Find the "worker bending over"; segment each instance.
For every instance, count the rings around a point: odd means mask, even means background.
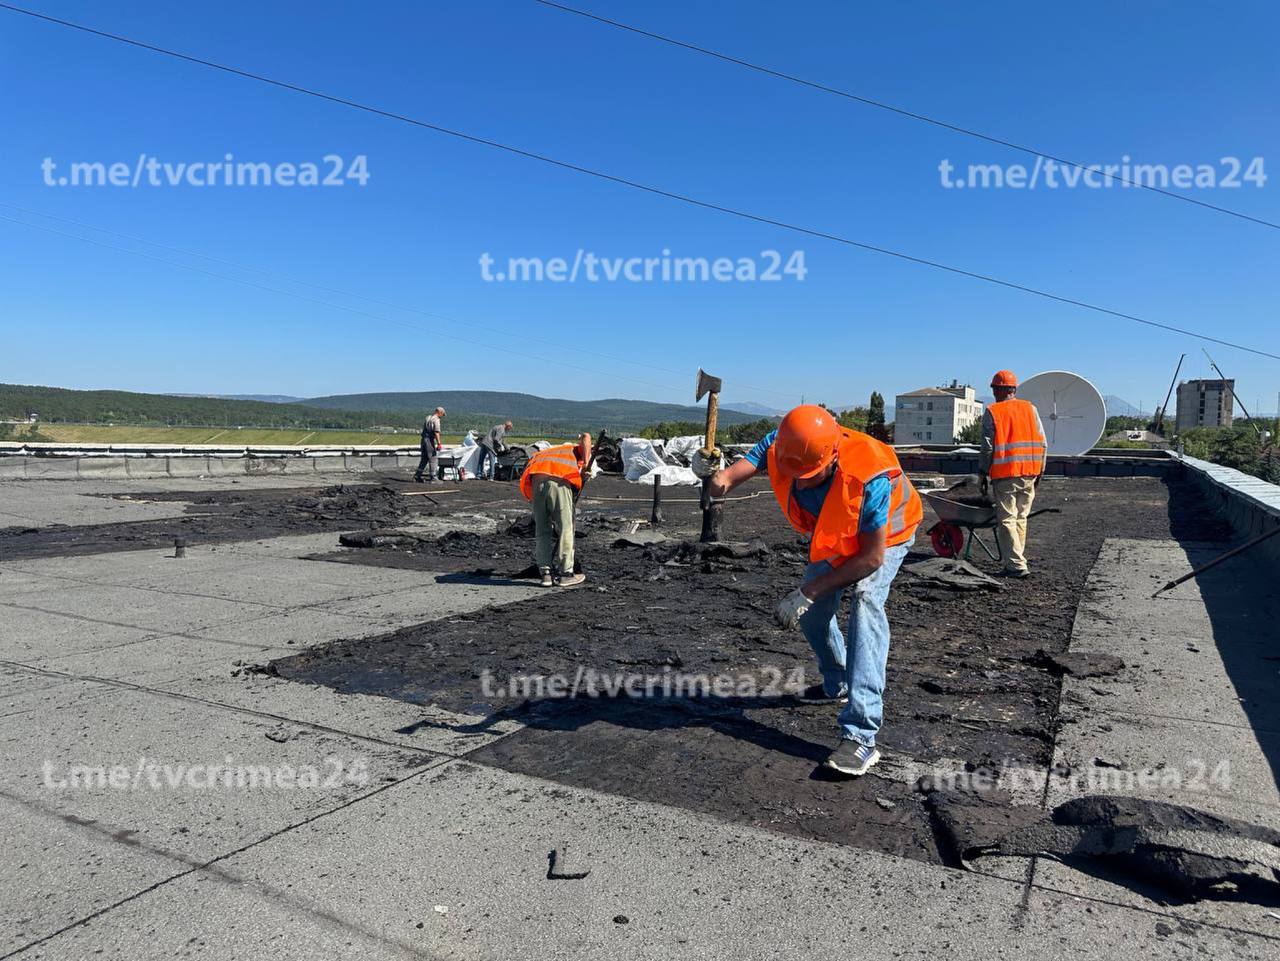
[[[710,479],[711,496],[722,496],[766,467],[779,506],[797,532],[811,536],[808,568],[800,585],[776,605],[775,617],[783,627],[800,627],[816,655],[823,680],[798,696],[807,703],[846,703],[837,717],[842,739],[825,762],[828,767],[849,775],[862,775],[881,758],[874,744],[883,719],[883,695],[890,634],[885,607],[891,583],[908,551],[923,514],[921,500],[904,473],[892,448],[863,433],[840,427],[828,410],[812,404],[795,408],[746,457],[727,468],[716,470],[718,459],[695,454],[694,471]],[[847,645],[836,618],[846,589],[854,588]]]
[[[478,479],[493,480],[497,463],[498,455],[505,453],[508,449],[505,443],[505,436],[513,427],[512,421],[508,420],[491,428],[478,443],[479,448],[476,475]]]
[[[574,505],[583,485],[585,474],[591,462],[591,435],[583,432],[577,443],[554,446],[535,453],[530,459],[520,479],[520,490],[524,497],[532,502],[536,533],[536,560],[543,587],[571,586],[585,582],[585,575],[574,572]]]
[[[1010,370],[1001,370],[995,374],[991,383],[997,401],[987,407],[983,417],[979,468],[984,490],[989,488],[996,514],[996,533],[1004,564],[1004,573],[1009,577],[1024,578],[1030,573],[1025,556],[1027,522],[1047,457],[1046,439],[1041,419],[1035,406],[1031,402],[1016,398],[1017,378]]]

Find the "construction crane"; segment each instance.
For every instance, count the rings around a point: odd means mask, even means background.
[[[1162,434],[1162,428],[1164,419],[1167,411],[1167,407],[1177,382],[1178,375],[1186,356],[1184,352],[1180,358],[1176,367],[1165,401],[1158,411],[1152,426],[1152,432],[1158,434]]]
[[[1238,403],[1246,418],[1257,434],[1261,435],[1261,430],[1233,389],[1231,392],[1233,402]],[[1201,348],[1213,369],[1223,381],[1227,380],[1225,375],[1214,361],[1205,348]]]

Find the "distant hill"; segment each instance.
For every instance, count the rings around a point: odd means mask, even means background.
[[[272,403],[260,401],[108,390],[76,390],[50,387],[0,384],[0,419],[37,414],[41,422],[133,425],[138,426],[239,426],[302,428],[358,429],[378,426],[412,428],[419,420],[406,414],[335,411],[301,405]]]
[[[306,406],[337,410],[413,412],[420,416],[438,406],[445,407],[451,422],[456,416],[481,416],[495,422],[505,419],[580,425],[581,429],[604,426],[610,428],[634,430],[656,422],[685,421],[699,422],[705,418],[705,407],[668,404],[615,398],[587,401],[547,398],[529,394],[491,391],[441,391],[355,394],[308,398],[301,402]],[[726,426],[757,420],[760,415],[721,407],[720,422]]]
[[[634,433],[655,422],[682,420],[700,422],[705,415],[705,408],[628,400],[574,401],[543,398],[526,394],[468,391],[343,395],[286,403],[211,397],[104,390],[86,391],[47,387],[0,384],[0,419],[22,419],[35,412],[42,422],[158,426],[228,426],[358,430],[376,428],[417,430],[425,413],[438,404],[447,407],[446,433],[454,434],[487,427],[510,417],[518,434],[563,437],[584,430],[596,431],[604,427],[616,432]],[[749,414],[721,410],[721,425],[729,426],[757,419]]]
[[[755,417],[780,417],[785,414],[786,410],[759,403],[747,401],[723,401],[726,409],[749,414]]]
[[[260,401],[270,403],[285,403],[304,402],[305,398],[289,395],[261,394],[200,394],[181,393],[169,395],[179,397],[202,397],[216,399]]]

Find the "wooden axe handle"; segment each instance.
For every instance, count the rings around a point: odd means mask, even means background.
[[[718,392],[711,392],[708,396],[708,402],[705,426],[704,451],[708,453],[716,449],[716,437],[718,425]]]

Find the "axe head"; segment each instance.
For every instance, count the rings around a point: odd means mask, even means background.
[[[700,367],[697,374],[696,393],[695,401],[700,401],[705,394],[709,393],[720,393],[722,386],[722,379],[708,374]]]

